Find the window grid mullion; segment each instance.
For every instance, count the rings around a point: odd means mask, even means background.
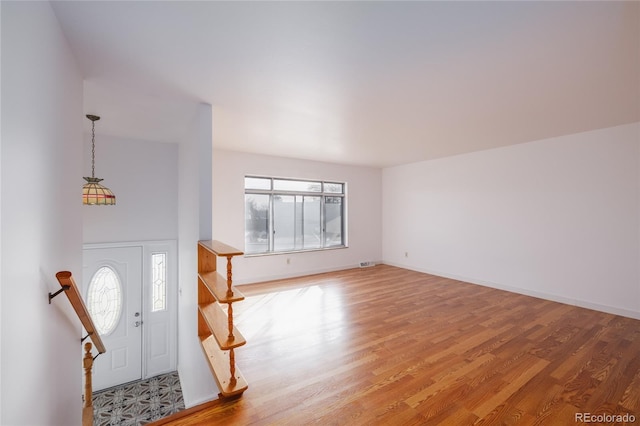
[[[305,200],[306,196],[302,195],[301,197],[302,199],[301,208],[302,206],[301,217],[301,245],[301,249],[305,249]],[[295,249],[295,244],[294,247]]]
[[[269,197],[269,248],[269,252],[274,252],[274,241],[275,237],[274,220],[274,201],[273,199],[274,197],[272,193]]]
[[[321,247],[325,249],[325,245],[326,237],[325,239],[326,226],[325,219],[326,221],[325,210],[325,196],[321,197],[320,207],[321,211],[320,212],[320,224],[321,230],[320,234],[321,242]]]
[[[297,218],[298,209],[297,196],[293,196],[293,205],[294,209],[293,222],[294,222],[293,227],[293,249],[296,250],[297,230],[296,222]]]

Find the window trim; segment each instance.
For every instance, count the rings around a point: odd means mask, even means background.
[[[267,179],[270,181],[270,189],[250,189],[244,188],[245,202],[245,218],[246,216],[246,195],[269,195],[268,218],[268,251],[264,252],[246,253],[246,239],[245,242],[245,252],[244,257],[254,257],[332,250],[348,248],[347,223],[347,208],[346,204],[347,196],[347,183],[334,180],[323,180],[301,179],[286,177],[267,176],[253,175],[249,174],[244,176],[246,182],[246,178]],[[321,233],[320,237],[321,247],[317,247],[305,249],[299,249],[275,251],[274,226],[274,195],[285,196],[300,196],[304,198],[306,196],[314,196],[320,198],[320,217]],[[342,244],[338,245],[325,246],[326,240],[326,228],[325,205],[326,197],[337,197],[342,198],[341,209],[341,226]],[[274,189],[276,180],[283,180],[314,183],[320,183],[320,191],[299,191]],[[325,192],[325,184],[335,184],[342,185],[342,192]],[[294,208],[298,207],[294,197]],[[246,231],[246,221],[245,223],[245,233]]]

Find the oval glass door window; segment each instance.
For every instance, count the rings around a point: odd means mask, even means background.
[[[87,306],[97,330],[100,335],[106,335],[112,332],[115,328],[119,321],[122,309],[122,286],[119,278],[113,269],[107,266],[102,266],[93,276],[88,287]]]

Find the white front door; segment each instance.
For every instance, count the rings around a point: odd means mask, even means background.
[[[142,378],[142,247],[118,247],[116,248],[105,248],[85,249],[83,253],[83,293],[87,307],[107,349],[106,353],[100,355],[95,359],[93,374],[93,387],[95,391]]]

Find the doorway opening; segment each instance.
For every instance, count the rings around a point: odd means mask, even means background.
[[[82,290],[88,309],[108,351],[95,359],[93,374],[93,387],[96,392],[122,384],[150,378],[175,371],[177,362],[177,245],[174,240],[164,241],[123,243],[86,244],[83,249],[83,283]]]

